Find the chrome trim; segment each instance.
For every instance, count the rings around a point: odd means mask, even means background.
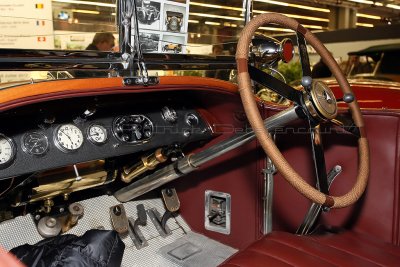
[[[115,70],[123,72],[126,62],[120,53],[89,51],[73,51],[51,50],[33,50],[11,49],[0,49],[0,70],[20,70],[31,71],[46,70],[63,71],[77,70],[100,71],[108,71]],[[234,56],[220,56],[198,55],[174,54],[165,54],[143,53],[143,59],[146,63],[147,70],[206,70],[229,69],[236,69],[236,62]],[[133,64],[138,64],[137,59],[132,59]]]

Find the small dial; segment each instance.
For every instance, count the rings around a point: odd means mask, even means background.
[[[54,139],[55,144],[61,151],[66,152],[70,152],[74,151],[78,149],[82,146],[83,142],[83,135],[81,130],[76,126],[72,124],[66,124],[58,127],[55,132]]]
[[[22,148],[25,153],[32,155],[38,156],[42,156],[46,153],[49,148],[49,143],[47,138],[43,133],[37,132],[32,132],[24,135],[22,139]]]
[[[2,134],[0,134],[0,168],[3,168],[9,166],[12,162],[15,156],[15,147],[13,141],[9,138]]]
[[[90,126],[87,131],[88,138],[92,143],[97,144],[103,144],[107,141],[108,137],[106,128],[103,126],[98,124],[94,124]]]

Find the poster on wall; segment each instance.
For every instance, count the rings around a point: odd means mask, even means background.
[[[137,7],[137,14],[139,29],[140,30],[139,41],[143,52],[148,53],[154,52],[173,53],[186,53],[188,23],[189,5],[189,1],[183,0],[168,1],[164,0],[135,0]],[[134,42],[134,38],[132,36],[132,42]],[[131,35],[134,35],[133,30]]]
[[[0,48],[27,49],[54,49],[52,11],[51,0],[15,0],[11,1],[0,1],[0,25]],[[0,83],[15,81],[19,81],[33,79],[46,79],[47,75],[47,72],[18,72],[2,71],[0,74]]]
[[[7,14],[7,16],[0,16],[0,48],[12,48],[35,49],[54,49],[53,31],[52,10],[51,0],[14,0],[12,1],[0,1],[0,14]]]

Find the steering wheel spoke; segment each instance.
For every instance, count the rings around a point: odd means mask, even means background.
[[[325,194],[329,194],[329,189],[327,177],[326,166],[323,147],[322,141],[321,130],[320,124],[315,124],[309,120],[310,125],[310,129],[311,143],[313,158],[315,172],[316,182],[316,186],[319,191]]]
[[[302,76],[311,78],[311,70],[307,47],[305,38],[302,33],[298,32],[297,35],[297,40],[299,53],[302,70]],[[303,84],[303,86],[307,92],[311,92],[311,85],[309,84]]]
[[[281,96],[299,105],[302,103],[300,101],[302,93],[287,84],[267,73],[253,66],[248,65],[249,74],[251,79],[262,85],[275,92]]]
[[[345,131],[350,133],[359,138],[361,137],[360,131],[359,129],[352,118],[348,115],[344,114],[339,114],[333,119],[329,121],[334,125],[337,126]]]

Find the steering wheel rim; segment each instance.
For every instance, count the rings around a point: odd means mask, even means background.
[[[278,170],[293,187],[304,196],[314,202],[330,208],[342,208],[353,204],[361,197],[367,185],[369,173],[369,147],[365,132],[364,123],[360,109],[356,99],[348,104],[355,125],[358,127],[360,134],[358,141],[359,160],[358,173],[356,181],[352,188],[345,194],[338,196],[333,196],[325,194],[308,184],[290,165],[286,160],[273,141],[268,131],[264,126],[252,89],[251,81],[248,70],[248,62],[249,48],[252,37],[257,29],[261,26],[269,23],[273,23],[294,30],[297,34],[301,34],[304,38],[318,53],[329,68],[336,79],[342,91],[346,95],[354,95],[348,82],[337,63],[330,53],[320,41],[314,35],[295,20],[280,14],[274,13],[258,15],[248,23],[241,32],[237,47],[236,58],[238,73],[239,92],[241,97],[245,112],[259,142],[265,152],[271,159]]]

